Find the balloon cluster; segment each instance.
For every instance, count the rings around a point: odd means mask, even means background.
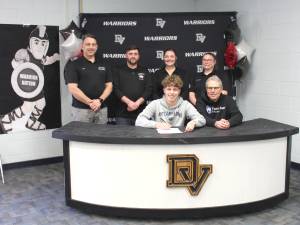
[[[226,29],[224,33],[227,44],[226,50],[224,55],[225,63],[234,75],[235,80],[236,79],[240,79],[242,75],[246,73],[249,68],[250,62],[251,64],[251,59],[255,49],[248,44],[247,43],[242,37],[240,28],[239,28],[235,18],[231,17],[231,22]]]
[[[64,41],[61,45],[63,54],[65,59],[68,60],[73,60],[81,56],[82,35],[83,35],[81,31],[76,24],[72,21],[67,27],[61,30],[60,29],[60,33],[64,39]]]

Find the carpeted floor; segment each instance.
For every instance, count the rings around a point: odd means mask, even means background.
[[[97,215],[90,215],[69,207],[65,206],[64,187],[64,172],[62,163],[58,163],[48,165],[14,169],[4,171],[6,184],[0,183],[0,224],[3,225],[92,225],[98,224],[103,225],[182,225],[189,224],[194,225],[198,224],[219,225],[292,225],[300,225],[300,170],[291,170],[290,197],[286,200],[273,208],[256,213],[248,214],[236,217],[229,217],[213,219],[208,219],[185,221],[162,221],[134,220],[102,217]]]

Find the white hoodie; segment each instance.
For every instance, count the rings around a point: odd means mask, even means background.
[[[176,105],[172,107],[169,107],[166,102],[164,95],[163,98],[152,101],[138,116],[135,123],[136,126],[146,127],[151,128],[155,128],[155,124],[158,122],[164,122],[168,123],[174,127],[183,127],[186,119],[196,121],[196,127],[200,127],[205,125],[206,121],[204,117],[198,112],[192,104],[185,100],[180,97],[179,98]]]

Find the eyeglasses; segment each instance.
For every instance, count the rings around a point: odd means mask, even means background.
[[[222,87],[206,87],[207,90],[218,90]]]

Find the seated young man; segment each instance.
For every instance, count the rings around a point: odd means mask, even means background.
[[[218,76],[214,75],[206,80],[206,91],[202,93],[196,105],[197,110],[205,117],[207,126],[215,127],[221,129],[227,129],[233,126],[240,124],[242,121],[243,117],[237,106],[235,101],[233,100],[231,96],[225,95],[222,94],[223,87],[222,82]]]
[[[185,100],[180,97],[180,92],[183,85],[181,78],[177,75],[171,75],[164,78],[162,82],[163,90],[164,94],[162,98],[152,101],[138,116],[134,125],[138,126],[152,128],[168,129],[172,127],[183,127],[186,119],[190,120],[185,127],[185,131],[188,132],[193,131],[195,127],[199,127],[204,126],[206,122],[204,118],[196,109],[192,104]]]

